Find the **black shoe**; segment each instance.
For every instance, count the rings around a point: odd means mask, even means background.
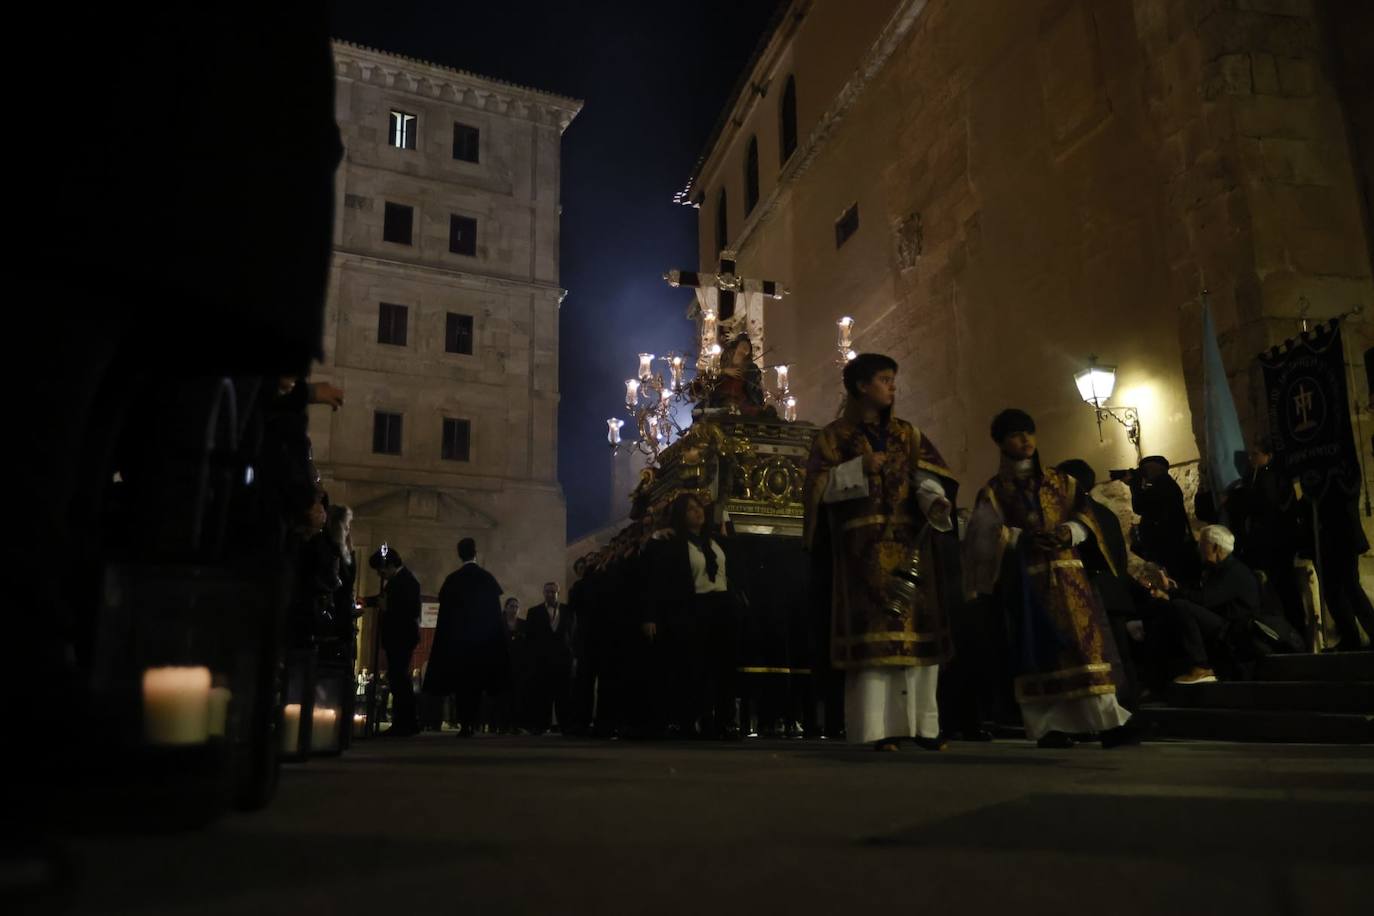
[[[1141,742],[1140,734],[1130,723],[1100,732],[1101,746],[1105,749],[1128,746],[1138,746]]]
[[[1040,738],[1037,742],[1037,747],[1051,749],[1061,749],[1072,748],[1075,742],[1071,736],[1063,732],[1057,731],[1050,731]]]
[[[916,736],[912,739],[916,746],[928,751],[943,751],[947,749],[948,743],[946,738],[942,733],[939,736],[932,738],[920,736]]]

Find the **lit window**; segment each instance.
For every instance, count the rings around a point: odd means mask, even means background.
[[[400,149],[416,149],[417,116],[393,109],[390,113],[390,122],[389,141],[391,146]]]

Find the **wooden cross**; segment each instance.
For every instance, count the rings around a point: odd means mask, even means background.
[[[673,288],[686,287],[702,290],[716,289],[717,293],[717,318],[722,322],[729,321],[735,314],[737,293],[756,294],[780,300],[788,291],[782,284],[772,281],[740,278],[736,273],[736,251],[724,250],[720,253],[717,273],[702,273],[694,271],[669,270],[663,277]]]

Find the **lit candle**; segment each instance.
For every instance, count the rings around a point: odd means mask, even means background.
[[[784,402],[784,419],[789,422],[795,422],[797,419],[797,399],[792,396],[788,396]]]
[[[719,343],[713,343],[707,350],[707,372],[713,375],[719,371],[722,348]]]
[[[228,709],[232,694],[228,687],[211,687],[208,696],[208,735],[222,737],[227,734],[227,723]]]
[[[777,376],[777,383],[782,392],[786,393],[789,389],[789,366],[783,364],[775,367],[775,371]]]
[[[337,747],[338,710],[329,708],[314,707],[312,718],[311,747],[312,751],[323,751],[332,750]]]
[[[673,390],[665,388],[660,391],[660,404],[665,408],[665,410],[673,395]]]
[[[620,431],[625,422],[618,418],[608,418],[606,422],[608,427],[608,443],[612,446],[618,446],[621,441],[621,436]]]
[[[647,418],[648,438],[654,441],[659,440],[659,417],[652,415]]]
[[[716,340],[717,334],[717,317],[714,311],[709,309],[703,312],[702,329],[702,336],[704,343],[708,346]]]
[[[846,362],[854,360],[858,355],[856,351],[852,349],[850,349],[845,352],[845,358]]]
[[[301,718],[301,706],[297,704],[287,704],[283,710],[283,724],[281,749],[284,754],[296,754],[299,746]]]
[[[204,667],[163,667],[144,670],[143,678],[143,729],[145,738],[150,744],[169,745],[184,745],[204,743],[209,736],[209,695],[211,680],[209,669]]]
[[[652,375],[652,363],[655,358],[654,354],[646,353],[641,353],[639,356],[639,365],[638,376],[640,380],[648,380]]]
[[[633,410],[637,406],[640,383],[638,379],[627,379],[625,383],[626,389],[626,393],[625,402],[628,409]]]
[[[683,357],[679,355],[674,355],[670,361],[671,373],[671,383],[673,391],[680,391],[682,384],[683,367],[684,363]]]
[[[359,713],[355,713],[353,717],[353,734],[357,736],[365,735],[367,719],[365,714]]]
[[[845,316],[838,320],[837,324],[839,337],[838,342],[839,349],[847,351],[851,346],[852,341],[851,336],[854,321],[851,317]]]

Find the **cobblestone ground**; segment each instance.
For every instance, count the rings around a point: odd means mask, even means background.
[[[71,911],[119,913],[413,913],[426,906],[453,913],[849,913],[870,905],[893,911],[1044,913],[1354,914],[1369,901],[1374,852],[1374,748],[1176,743],[1104,751],[1094,746],[1047,752],[1020,741],[883,755],[826,742],[599,743],[543,737],[457,739],[445,734],[361,743],[342,758],[287,769],[277,800],[264,812],[226,816],[204,830],[171,836],[90,836],[74,841]]]

